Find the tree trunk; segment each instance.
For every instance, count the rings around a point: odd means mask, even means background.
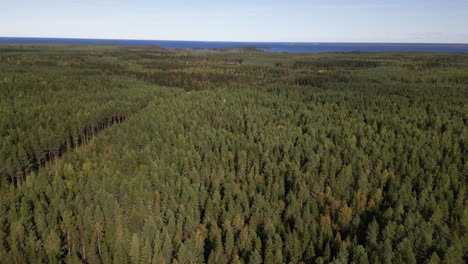
[[[99,256],[102,260],[101,252],[100,239],[98,235],[98,248]]]
[[[82,240],[82,248],[83,254],[83,258],[86,262],[86,251],[84,241],[84,237]]]

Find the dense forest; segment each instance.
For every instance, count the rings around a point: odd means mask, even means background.
[[[141,47],[66,45],[0,45],[0,263],[247,263],[467,263],[468,257],[468,55],[433,53],[346,53],[290,54],[261,52],[254,49],[218,50],[210,52]]]

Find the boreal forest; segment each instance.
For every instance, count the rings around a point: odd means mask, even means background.
[[[265,263],[467,263],[468,256],[468,54],[398,52],[293,54],[262,52],[254,48],[206,51],[170,50],[149,46],[142,47],[103,45],[0,45],[0,263],[131,263],[135,264],[234,263],[256,264]]]

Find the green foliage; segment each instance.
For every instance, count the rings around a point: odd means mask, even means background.
[[[337,263],[463,263],[467,262],[468,220],[467,180],[468,110],[467,106],[468,56],[461,54],[388,53],[356,54],[284,54],[248,52],[199,53],[184,51],[166,51],[155,47],[79,46],[7,46],[0,50],[0,260],[6,263]]]

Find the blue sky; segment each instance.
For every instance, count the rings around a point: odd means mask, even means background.
[[[265,0],[246,0],[224,1],[205,0],[191,1],[168,0],[164,1],[154,0],[92,0],[61,0],[0,0],[0,37],[60,37],[83,38],[138,39],[172,40],[243,41],[316,42],[413,42],[468,43],[468,0],[389,0],[385,1],[359,0],[291,0],[287,1]]]

